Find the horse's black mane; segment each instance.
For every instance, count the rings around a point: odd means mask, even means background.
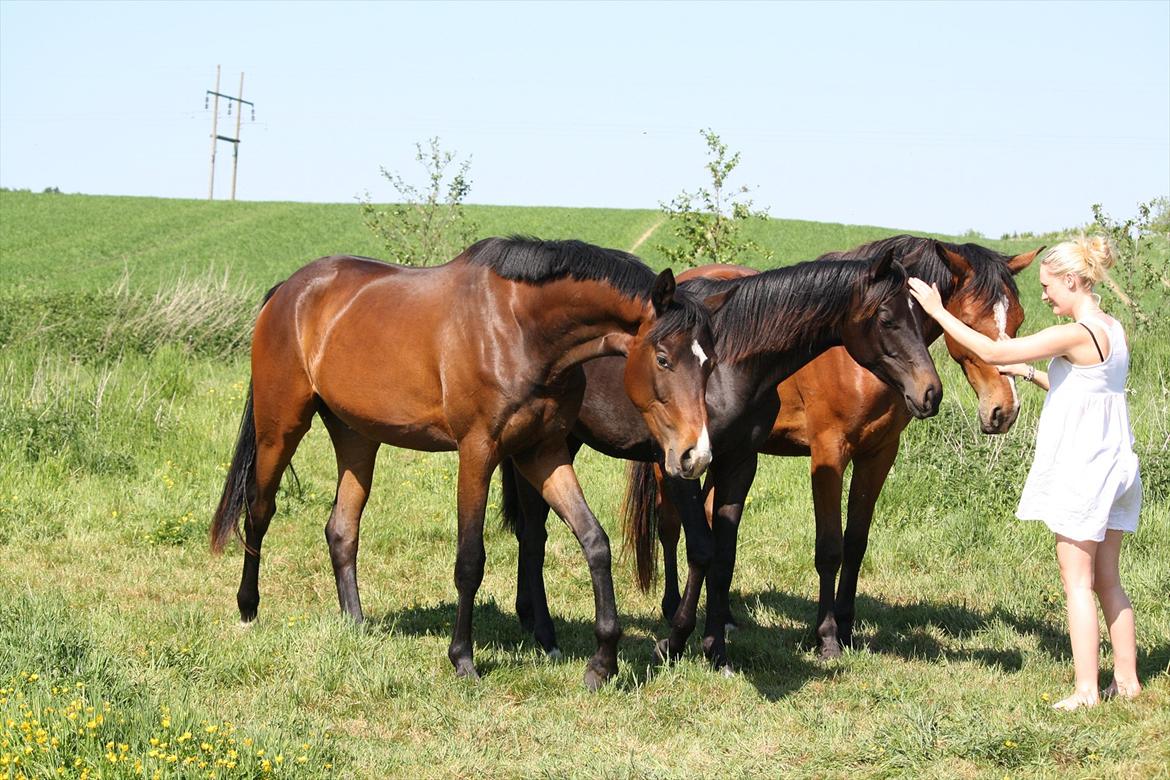
[[[592,280],[605,282],[629,297],[647,299],[656,274],[636,256],[619,250],[604,248],[576,240],[544,240],[521,236],[513,236],[506,238],[486,238],[474,244],[465,251],[469,263],[487,267],[506,279],[534,284],[539,284],[568,277],[582,281]]]
[[[868,243],[849,250],[822,254],[817,260],[852,260],[873,257],[893,248],[894,256],[910,274],[922,279],[929,284],[937,284],[944,302],[957,292],[951,272],[937,255],[934,245],[941,245],[963,257],[972,268],[974,276],[966,285],[986,315],[999,300],[1005,287],[1018,298],[1018,287],[1007,265],[1011,258],[975,243],[956,244],[935,239],[903,234]]]
[[[537,285],[567,277],[579,281],[599,281],[607,284],[626,296],[644,301],[648,299],[657,274],[637,256],[620,250],[604,248],[577,240],[548,240],[515,235],[505,238],[496,237],[479,240],[463,253],[469,263],[489,268],[503,278]],[[709,316],[706,309],[685,293],[676,292],[673,304],[659,319],[651,333],[652,338],[661,339],[675,332],[692,330],[709,323]]]
[[[683,287],[698,299],[732,288],[736,289],[729,301],[711,317],[718,358],[731,364],[764,352],[787,350],[803,343],[811,344],[827,332],[837,328],[854,303],[860,282],[870,270],[870,261],[849,261],[826,263],[809,261],[727,281],[699,278],[688,280]],[[895,264],[888,275],[870,287],[865,298],[859,302],[862,317],[874,317],[881,302],[903,286],[906,274]]]

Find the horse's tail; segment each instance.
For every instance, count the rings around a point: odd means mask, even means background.
[[[625,545],[634,549],[638,584],[643,593],[650,590],[656,571],[656,541],[658,518],[658,493],[653,464],[631,461],[627,469],[627,488],[623,504]]]
[[[217,508],[213,516],[210,531],[210,545],[213,553],[220,553],[233,535],[243,541],[239,526],[239,518],[249,510],[249,491],[254,488],[257,447],[252,385],[248,389],[235,450],[226,478],[224,488]],[[277,284],[265,294],[261,307],[268,301],[281,285]]]
[[[210,532],[211,549],[213,553],[220,553],[233,535],[242,539],[238,521],[242,514],[248,511],[248,494],[254,483],[254,471],[257,452],[252,388],[249,386],[235,451],[226,477],[225,484],[218,506],[213,516]]]
[[[506,458],[500,463],[501,483],[501,499],[500,510],[502,527],[518,537],[521,530],[521,518],[519,493],[515,466],[511,458]]]

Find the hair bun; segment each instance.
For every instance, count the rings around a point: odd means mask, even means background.
[[[1116,249],[1114,244],[1108,237],[1100,235],[1087,236],[1081,235],[1073,241],[1083,258],[1084,268],[1084,276],[1091,282],[1095,284],[1105,278],[1107,271],[1116,264]]]
[[[1108,270],[1114,266],[1117,258],[1115,245],[1109,237],[1100,235],[1087,236],[1082,234],[1074,238],[1063,242],[1055,246],[1047,252],[1041,263],[1057,274],[1072,273],[1082,278],[1091,286],[1106,278]]]

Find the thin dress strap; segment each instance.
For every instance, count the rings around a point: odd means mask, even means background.
[[[1083,322],[1078,322],[1078,324],[1082,325],[1090,335],[1097,350],[1102,364],[1105,360],[1105,359],[1101,349],[1093,331]]]

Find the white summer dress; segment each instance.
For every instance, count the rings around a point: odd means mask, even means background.
[[[1088,321],[1099,324],[1107,334],[1111,353],[1099,364],[1078,367],[1059,355],[1049,362],[1049,387],[1039,420],[1034,459],[1016,512],[1018,519],[1043,521],[1051,531],[1077,541],[1103,540],[1107,529],[1136,532],[1141,502],[1141,482],[1125,395],[1125,386],[1129,365],[1129,354],[1121,323],[1094,318]]]

